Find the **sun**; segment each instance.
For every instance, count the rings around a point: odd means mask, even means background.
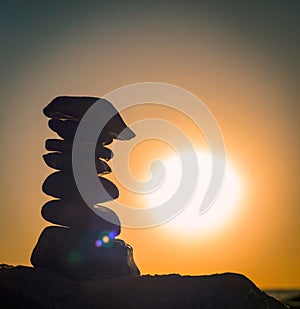
[[[242,191],[242,183],[239,175],[231,163],[226,159],[225,175],[222,187],[213,205],[203,214],[199,213],[201,203],[208,187],[212,171],[211,163],[212,163],[211,154],[203,152],[197,152],[199,175],[198,183],[194,194],[188,203],[185,209],[170,220],[164,224],[165,227],[174,231],[180,231],[180,233],[187,233],[191,232],[204,234],[211,233],[218,231],[231,221],[237,213],[239,208],[239,203]],[[179,186],[182,173],[182,167],[177,156],[171,156],[162,161],[165,168],[165,178],[163,184],[153,192],[149,193],[146,197],[146,202],[149,207],[154,207],[166,201],[175,193]],[[156,173],[155,170],[151,172]]]

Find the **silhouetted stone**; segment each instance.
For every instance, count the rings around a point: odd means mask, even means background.
[[[73,142],[75,135],[77,129],[80,121],[68,120],[50,119],[48,123],[51,130],[52,130],[58,134],[59,136],[65,140]],[[104,145],[108,145],[112,143],[114,136],[114,135],[109,132],[104,128],[102,132],[100,133],[99,131],[99,136],[97,140],[97,144]],[[86,125],[90,131],[87,131],[88,133],[85,139],[86,142],[90,142],[90,133],[88,132],[91,132],[96,129],[94,128],[90,125],[90,126]]]
[[[122,140],[127,140],[132,139],[135,135],[126,125],[121,117],[117,111],[109,101],[102,99],[91,97],[71,97],[63,96],[61,97],[57,97],[44,108],[44,113],[47,117],[57,119],[64,119],[81,120],[84,115],[89,108],[97,101],[99,101],[95,104],[100,104],[103,111],[102,114],[105,120],[105,115],[115,114],[105,125],[105,132],[109,132],[110,135],[114,138]]]
[[[48,195],[52,196],[56,198],[61,198],[61,199],[74,201],[82,199],[77,187],[76,183],[72,174],[68,174],[64,172],[55,172],[47,177],[43,184],[42,188],[44,193]],[[109,180],[99,176],[99,184],[99,188],[96,193],[91,191],[86,193],[95,204],[115,199],[119,196],[119,192],[116,186]],[[100,186],[101,181],[102,186]]]
[[[71,229],[60,227],[46,227],[42,233],[32,253],[31,260],[32,265],[36,267],[41,267],[50,270],[56,271],[66,276],[76,280],[86,280],[98,277],[111,276],[117,277],[139,275],[139,271],[133,259],[132,252],[132,248],[121,240],[109,239],[109,233],[105,234],[100,234],[98,239],[90,236],[90,234],[84,234]]]
[[[44,219],[50,222],[55,224],[62,225],[89,233],[98,234],[103,231],[107,231],[112,232],[112,234],[116,236],[120,234],[120,222],[118,217],[115,212],[103,206],[95,206],[95,212],[88,207],[84,202],[69,202],[61,200],[53,200],[46,203],[42,208],[42,215]]]
[[[61,226],[62,227],[48,227],[42,233],[31,255],[31,262],[36,267],[40,267],[58,272],[76,280],[87,280],[95,277],[112,276],[124,276],[139,275],[139,271],[133,260],[131,247],[120,240],[115,240],[116,236],[120,234],[121,229],[119,219],[115,213],[102,205],[90,209],[86,202],[93,205],[115,199],[119,196],[118,188],[110,181],[102,177],[98,177],[99,184],[98,189],[94,189],[89,181],[93,181],[97,174],[106,174],[111,172],[109,165],[101,159],[110,160],[113,155],[111,150],[102,146],[112,143],[113,139],[127,140],[132,138],[136,135],[129,129],[110,102],[101,99],[97,104],[99,114],[93,113],[94,119],[90,120],[82,119],[86,111],[93,105],[97,98],[60,97],[53,100],[44,110],[45,115],[51,118],[48,123],[50,128],[64,140],[52,139],[46,141],[46,150],[56,151],[43,156],[45,162],[49,167],[60,170],[47,177],[42,186],[43,192],[60,200],[49,201],[42,207],[42,216],[48,221]],[[86,183],[85,192],[79,191],[74,176],[82,183]],[[76,136],[76,154],[73,150],[73,144]],[[82,129],[79,133],[78,128]]]
[[[66,152],[71,153],[72,151],[73,143],[69,141],[66,141],[62,139],[47,139],[45,143],[45,146],[46,150],[53,151]]]
[[[53,152],[55,153],[50,153],[43,155],[43,158],[46,164],[51,168],[63,171],[71,172],[73,170],[72,161],[72,154],[70,153],[65,153]],[[95,159],[95,167],[98,174],[106,174],[111,172],[111,169],[107,163],[101,160],[97,159]]]
[[[50,139],[46,140],[45,148],[50,151],[55,151],[67,153],[72,153],[72,146],[73,146],[71,141],[67,141],[59,139]],[[101,158],[107,161],[113,158],[113,152],[108,148],[101,146],[97,145],[95,151],[95,157],[97,158]],[[87,147],[87,142],[82,142],[82,148],[81,150],[84,154],[85,150],[86,145]]]
[[[60,96],[53,99],[43,110],[45,115],[50,118],[65,119],[75,119],[80,120],[87,111],[99,98],[93,97],[88,97],[64,96]],[[107,104],[106,102],[103,103]]]
[[[49,128],[55,132],[61,137],[66,140],[73,140],[78,126],[79,125],[79,121],[68,120],[50,119],[48,122]]]
[[[113,136],[109,133],[105,131],[103,131],[99,136],[98,141],[97,139],[97,144],[99,144],[103,146],[111,144],[113,141]]]

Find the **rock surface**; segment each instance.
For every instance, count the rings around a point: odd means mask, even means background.
[[[44,182],[42,188],[43,192],[53,197],[62,199],[75,201],[82,200],[82,198],[77,188],[77,186],[73,176],[71,173],[59,172],[55,172],[48,176]],[[109,180],[100,176],[99,177],[99,190],[96,192],[91,191],[85,193],[90,196],[90,200],[92,200],[96,203],[100,203],[112,200],[118,198],[119,192],[116,186]],[[97,195],[93,195],[97,192]],[[100,185],[101,182],[102,188]],[[88,175],[85,176],[88,177]]]
[[[98,238],[94,237],[87,233],[78,232],[73,229],[52,226],[45,228],[40,237],[32,253],[31,262],[33,266],[55,271],[75,280],[85,280],[100,277],[110,276],[117,277],[121,276],[140,275],[139,271],[133,259],[132,248],[123,241],[114,239],[115,235],[110,230],[99,232]]]
[[[129,129],[126,125],[121,117],[117,111],[110,102],[106,100],[93,97],[72,97],[62,96],[54,99],[45,107],[43,111],[46,116],[50,118],[56,119],[69,120],[67,119],[76,120],[81,120],[84,115],[91,106],[95,103],[101,108],[102,114],[103,119],[108,119],[109,120],[105,126],[104,131],[109,133],[114,138],[122,140],[127,140],[131,139],[135,136],[134,132]],[[111,119],[110,115],[114,115]]]
[[[73,170],[72,163],[72,155],[68,153],[67,153],[54,152],[43,155],[43,158],[46,164],[50,167],[57,170],[63,171],[70,172]],[[95,159],[95,167],[98,174],[107,174],[111,172],[111,168],[109,166],[105,161],[97,159]],[[81,168],[80,172],[83,173],[85,172],[83,168]],[[80,168],[80,165],[79,167],[76,168]]]
[[[289,308],[279,301],[265,294],[243,275],[229,273],[207,276],[186,276],[172,275],[107,278],[76,282],[56,273],[39,268],[34,268],[20,266],[0,271],[0,308],[7,308],[84,308],[88,309],[93,308],[141,308],[145,309],[152,308],[176,308],[227,309],[282,309]]]
[[[59,225],[63,225],[74,229],[80,231],[91,233],[92,235],[99,234],[103,230],[107,230],[111,232],[116,236],[120,234],[121,229],[120,227],[121,223],[117,215],[111,210],[106,207],[100,206],[95,206],[94,211],[89,208],[84,202],[71,202],[60,200],[51,200],[45,204],[42,208],[42,215],[44,219],[52,223]],[[78,220],[79,217],[82,220]]]
[[[45,148],[50,151],[56,151],[65,153],[70,154],[72,153],[72,146],[73,146],[72,142],[63,140],[61,139],[48,139],[45,144]],[[105,159],[106,161],[110,160],[113,156],[113,152],[108,148],[102,146],[96,145],[95,153],[95,157]],[[85,150],[86,142],[82,142],[82,152],[86,151]]]

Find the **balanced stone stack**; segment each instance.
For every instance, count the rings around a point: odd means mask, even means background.
[[[111,210],[97,204],[118,198],[119,192],[115,185],[107,179],[99,176],[99,181],[102,185],[99,190],[93,211],[87,204],[77,188],[72,163],[72,148],[77,128],[84,115],[93,104],[100,104],[101,111],[105,114],[106,110],[114,110],[114,115],[105,125],[99,135],[95,151],[95,167],[98,175],[110,174],[111,170],[107,163],[113,156],[112,151],[105,146],[111,143],[113,139],[126,140],[132,139],[136,135],[129,129],[111,103],[106,100],[90,97],[56,97],[44,110],[44,114],[50,118],[48,126],[63,139],[47,139],[46,144],[46,149],[51,152],[43,156],[44,160],[48,166],[59,171],[48,176],[43,185],[43,192],[57,199],[47,202],[42,209],[42,215],[44,219],[57,225],[45,228],[40,237],[32,253],[31,260],[33,266],[55,271],[76,280],[86,280],[94,278],[111,276],[115,277],[139,275],[140,273],[133,259],[132,248],[121,239],[115,239],[121,232],[119,217]],[[92,141],[83,140],[81,150],[84,155],[86,145]]]

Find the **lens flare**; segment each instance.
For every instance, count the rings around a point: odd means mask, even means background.
[[[108,235],[106,235],[102,237],[102,240],[104,244],[106,244],[110,242],[110,239]]]
[[[114,231],[101,231],[103,232],[99,233],[98,237],[95,241],[94,243],[96,247],[100,248],[101,247],[107,248],[112,247],[116,235]]]
[[[103,243],[100,239],[97,239],[95,242],[95,246],[98,247],[102,247]]]

